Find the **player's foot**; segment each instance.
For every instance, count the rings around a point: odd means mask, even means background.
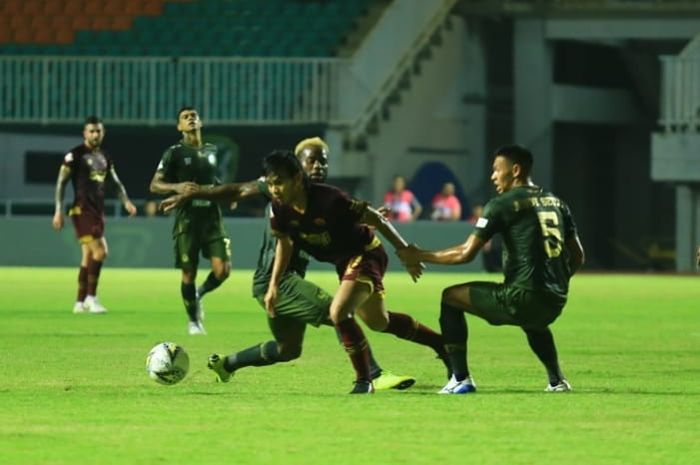
[[[392,389],[403,390],[409,388],[415,384],[415,378],[403,375],[396,375],[388,371],[383,370],[380,375],[372,380],[375,390],[385,390]]]
[[[207,366],[210,369],[215,372],[216,376],[217,382],[227,383],[233,375],[233,372],[229,372],[224,365],[225,358],[218,354],[213,354],[209,356]]]
[[[198,322],[201,324],[204,320],[205,318],[205,314],[202,302],[202,298],[199,291],[197,291],[196,295],[197,311],[196,313]]]
[[[454,375],[449,379],[447,384],[437,393],[442,394],[464,394],[476,392],[476,385],[472,378],[468,377],[461,381],[457,381]]]
[[[98,301],[97,297],[88,296],[84,302],[84,311],[88,312],[92,314],[103,314],[107,312],[107,309]]]
[[[84,303],[79,301],[74,304],[73,311],[74,314],[86,313],[87,311],[84,306]]]
[[[545,389],[545,392],[568,392],[572,391],[572,388],[570,384],[567,380],[564,379],[562,380],[556,384],[553,385],[549,383]]]
[[[201,322],[194,322],[190,321],[189,323],[188,321],[188,334],[191,335],[205,335],[207,334],[205,329]]]
[[[373,394],[375,391],[372,381],[364,380],[355,380],[353,389],[350,392],[350,394]]]

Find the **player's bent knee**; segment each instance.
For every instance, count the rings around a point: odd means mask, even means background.
[[[279,361],[284,362],[291,361],[296,359],[300,357],[302,353],[302,347],[295,345],[291,346],[285,345],[279,345]]]

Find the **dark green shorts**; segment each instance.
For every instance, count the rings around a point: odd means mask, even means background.
[[[230,261],[231,255],[230,239],[220,233],[210,235],[193,232],[188,232],[175,235],[174,240],[175,267],[182,269],[196,269],[198,264],[200,252],[205,258],[210,259],[213,257],[219,258],[225,261]]]
[[[526,328],[543,328],[548,326],[560,315],[566,302],[566,298],[549,292],[528,290],[491,282],[473,282],[468,284],[471,302],[480,316],[493,325],[514,325]]]
[[[316,326],[329,321],[329,309],[333,298],[328,293],[313,283],[305,280],[295,273],[288,273],[282,280],[279,287],[278,296],[275,306],[277,317],[271,320],[293,320]],[[259,294],[254,297],[264,309],[264,294]]]

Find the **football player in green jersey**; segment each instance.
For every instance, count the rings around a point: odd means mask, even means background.
[[[571,391],[571,387],[560,370],[555,344],[549,326],[560,314],[566,302],[570,278],[584,262],[584,252],[570,210],[562,200],[532,183],[530,175],[533,163],[532,153],[522,147],[514,145],[500,148],[494,154],[491,179],[499,195],[488,202],[472,233],[464,243],[438,251],[421,250],[414,245],[397,252],[404,263],[426,262],[440,264],[459,264],[471,261],[487,241],[499,232],[503,238],[505,283],[471,282],[450,286],[442,291],[440,323],[454,375],[440,393],[461,394],[476,391],[476,386],[470,375],[467,362],[467,341],[468,333],[465,312],[482,318],[494,325],[514,325],[522,328],[533,351],[546,368],[549,382],[545,390],[549,392]]]
[[[230,273],[230,241],[223,226],[221,210],[218,204],[210,200],[198,199],[191,199],[179,205],[176,212],[173,233],[176,267],[182,270],[181,293],[189,320],[188,331],[190,335],[206,334],[202,321],[203,315],[201,300],[204,295],[220,286]],[[211,186],[219,183],[216,175],[217,165],[216,146],[202,142],[202,122],[196,109],[184,106],[177,114],[177,128],[182,134],[182,140],[165,151],[150,185],[151,192],[159,194],[185,193],[195,191],[204,186]],[[195,288],[195,281],[200,253],[211,262],[211,271],[203,283],[199,288]]]
[[[227,382],[235,371],[248,366],[261,366],[290,361],[301,356],[306,326],[332,326],[329,311],[332,297],[318,286],[304,278],[310,257],[296,248],[289,265],[280,283],[275,317],[268,317],[268,324],[275,339],[257,344],[227,356],[215,354],[210,357],[209,366],[216,374],[218,381]],[[171,197],[163,201],[161,207],[167,210],[174,208],[191,198],[203,198],[222,201],[235,201],[256,196],[271,197],[267,183],[262,179],[254,181],[217,186]],[[265,210],[267,219],[257,265],[253,279],[252,294],[263,309],[264,297],[269,285],[275,256],[277,238],[271,233],[269,218],[272,206],[268,205]],[[303,140],[297,144],[295,152],[311,182],[325,182],[328,170],[328,145],[321,139],[316,137]],[[416,383],[412,376],[397,375],[382,369],[373,357],[370,349],[370,373],[375,389],[405,389]]]

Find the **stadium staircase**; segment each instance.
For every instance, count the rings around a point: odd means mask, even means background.
[[[375,0],[166,0],[4,0],[0,5],[0,55],[85,55],[108,56],[252,56],[317,57],[334,56],[341,47],[345,38]]]

